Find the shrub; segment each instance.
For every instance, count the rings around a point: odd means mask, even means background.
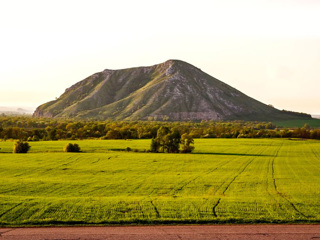
[[[80,152],[80,148],[78,144],[75,144],[70,143],[66,144],[64,148],[64,152]]]
[[[13,150],[14,153],[27,153],[29,151],[30,147],[28,143],[28,142],[19,141],[15,143]]]
[[[133,150],[129,147],[127,147],[126,150],[128,152],[132,151]]]

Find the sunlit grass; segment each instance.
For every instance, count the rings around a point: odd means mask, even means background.
[[[12,154],[13,142],[0,142],[0,225],[14,225],[81,224],[131,223],[210,222],[320,222],[320,142],[276,139],[196,139],[195,144],[196,148],[194,154],[163,154],[119,151],[128,147],[142,151],[150,147],[150,140],[95,140],[71,141],[30,142],[31,148],[28,154]],[[69,142],[80,144],[81,153],[63,153],[63,146]]]

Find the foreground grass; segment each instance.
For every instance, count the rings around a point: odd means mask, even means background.
[[[128,147],[142,151],[149,148],[150,140],[136,140],[132,141],[118,140],[99,141],[95,140],[73,141],[81,146],[82,153],[62,153],[63,146],[70,141],[32,142],[29,154],[11,154],[13,142],[0,142],[0,225],[5,226],[75,224],[152,223],[214,223],[301,222],[320,222],[320,142],[275,139],[200,139],[195,142],[196,150],[194,154],[163,154],[124,152],[118,150]]]

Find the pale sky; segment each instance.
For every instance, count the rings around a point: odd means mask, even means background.
[[[246,94],[266,104],[272,104],[277,108],[320,115],[320,0],[178,0],[163,0],[159,1],[145,0],[86,0],[0,0],[0,106],[36,107],[61,95],[65,89],[94,73],[107,69],[119,69],[158,64],[170,59],[180,59],[200,68],[205,72],[236,88]]]

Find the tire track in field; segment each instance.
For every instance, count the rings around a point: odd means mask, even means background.
[[[200,174],[196,177],[192,179],[186,183],[182,185],[179,189],[174,190],[174,196],[176,192],[180,191],[185,187],[199,178],[205,176],[203,175],[207,175],[213,172],[226,165],[232,161],[233,161],[242,157],[241,155],[240,157],[238,157],[234,159],[230,159],[229,161],[223,162],[217,166],[210,170],[209,170],[203,174]],[[225,182],[223,182],[214,193],[216,193]],[[249,152],[250,151],[246,151],[245,154]],[[229,149],[228,147],[227,149]]]
[[[320,160],[319,153],[320,152],[316,152],[313,147],[309,145],[309,147],[310,147],[312,151],[315,156],[316,159]]]
[[[308,146],[308,147],[311,151],[313,154],[313,156],[312,157],[318,161],[320,160],[320,157],[318,157],[318,154],[311,145],[310,147],[310,144],[309,144],[303,143]],[[319,167],[320,169],[319,164],[314,164],[314,163],[309,161],[310,163],[311,164],[317,168],[319,169]]]
[[[252,163],[255,158],[252,159],[248,161],[248,162],[243,165],[245,165],[243,169],[235,176],[227,186],[227,187],[223,192],[223,194],[227,191],[231,184],[235,181],[238,176],[243,173],[248,166]],[[216,204],[213,206],[212,211],[214,216],[217,217],[216,210],[217,207],[220,203],[222,198],[219,198]],[[221,190],[221,187],[228,181],[223,181],[225,182],[222,182],[219,186],[214,192],[215,195],[220,188]],[[262,149],[257,155],[258,157],[260,153],[261,154],[266,150],[264,149]],[[247,152],[249,152],[248,150]]]
[[[12,221],[16,221],[18,219],[24,214],[28,212],[29,214],[30,209],[34,208],[33,207],[38,205],[38,203],[36,202],[31,203],[33,202],[29,203],[28,202],[27,209],[28,210],[24,210],[20,212],[21,213],[15,215],[11,220]],[[29,216],[30,218],[30,215]]]
[[[0,194],[4,194],[17,191],[21,189],[21,187],[19,186],[17,187],[13,187],[0,192]]]
[[[80,156],[81,157],[77,157],[72,161],[70,161],[61,165],[60,166],[60,167],[65,166],[67,166],[77,161],[82,157]],[[71,158],[71,157],[70,156],[70,158]],[[68,157],[68,159],[69,159],[69,158]]]
[[[157,218],[160,218],[161,217],[159,212],[157,208],[153,202],[153,200],[150,201],[150,202],[154,209],[156,213]]]
[[[222,162],[217,166],[212,169],[209,170],[203,174],[199,174],[198,176],[193,178],[189,181],[184,184],[179,188],[174,190],[174,191],[173,195],[175,196],[177,192],[181,191],[182,189],[188,185],[204,175],[205,175],[209,174],[215,171],[221,167],[228,164],[229,163],[235,159],[231,159],[231,160],[224,162]],[[161,216],[158,210],[154,204],[152,199],[150,202],[154,209],[157,215],[157,217],[160,217]],[[139,188],[141,185],[138,186],[138,187]]]
[[[226,165],[232,161],[236,159],[231,159],[231,160],[224,162],[222,162],[217,166],[210,170],[209,170],[203,174],[199,174],[198,176],[193,178],[189,181],[184,184],[179,188],[174,190],[174,191],[173,195],[175,196],[177,192],[181,191],[184,188],[188,185],[193,182],[199,178],[205,176],[203,175],[207,175],[213,172]],[[222,186],[224,182],[223,182],[215,192]],[[205,202],[206,202],[209,200],[207,199]]]
[[[218,187],[213,193],[214,194],[216,194],[219,189],[221,189],[221,188],[227,181],[227,179],[231,178],[229,177],[226,178],[226,181],[222,182]],[[262,151],[261,151],[255,155],[260,156],[262,156],[258,154],[261,154],[266,150],[262,149]],[[241,157],[238,157],[229,161],[229,162],[235,160],[240,159],[238,158],[243,158],[243,156],[239,156]],[[245,152],[245,154],[251,151],[249,150]],[[252,160],[255,159],[254,157]]]
[[[229,161],[223,162],[219,165],[218,166],[213,168],[214,169],[209,170],[206,172],[202,174],[198,174],[200,175],[192,179],[186,183],[178,189],[174,190],[174,196],[176,192],[180,191],[185,187],[191,183],[199,178],[205,176],[203,175],[207,175],[215,171],[221,167],[224,167],[222,166],[226,165],[232,161],[233,161],[242,157],[243,156],[239,156],[234,159],[230,159]],[[229,147],[224,150],[226,151],[230,149],[232,149],[232,147]],[[245,150],[244,154],[247,154],[249,151],[250,150],[246,151]],[[223,186],[223,183],[222,184]]]
[[[232,161],[236,160],[240,158],[242,158],[242,156],[241,156],[234,159],[232,159],[224,163],[222,163],[218,166],[213,169],[214,170],[208,171],[207,170],[206,174],[209,174],[213,172],[223,166],[226,165]],[[216,218],[217,216],[217,215],[215,211],[216,207],[220,204],[221,198],[219,198],[217,202],[213,207],[213,214]],[[216,188],[216,189],[213,193],[213,195],[217,193],[217,192],[227,181],[227,180],[223,182]],[[232,182],[228,184],[227,189],[226,188],[223,192],[223,195],[229,187],[236,178],[237,176],[232,180]],[[251,162],[249,162],[245,168],[254,160],[252,158]],[[206,199],[205,204],[209,199]],[[249,151],[249,150],[245,152],[246,153],[250,152]],[[260,154],[264,151],[263,150],[259,152],[261,153]],[[245,170],[244,168],[242,172]],[[228,179],[231,177],[226,178]],[[201,174],[200,176],[202,176]]]
[[[274,162],[278,154],[283,145],[283,142],[282,144],[277,151],[275,157],[272,159],[271,164],[272,175],[273,183],[274,188],[277,194],[287,202],[288,202],[291,207],[298,213],[304,217],[307,218],[307,216],[303,213],[297,209],[297,208],[285,195],[278,190],[278,186],[277,186],[275,177]]]
[[[317,173],[319,170],[319,164],[314,164],[313,158],[317,159],[315,160],[320,160],[317,157],[317,156],[313,149],[310,145],[310,143],[303,142],[303,150],[302,152],[304,160],[308,162],[308,164],[302,165],[303,169],[307,172],[308,172],[308,176],[313,175],[315,168],[318,169]],[[312,171],[308,170],[310,169],[305,166],[312,166]],[[308,149],[311,151],[309,152],[305,151]],[[319,175],[317,174],[316,176],[318,177]],[[312,155],[309,153],[312,152]],[[299,179],[300,181],[300,178]]]
[[[141,214],[142,214],[143,219],[145,219],[146,218],[144,212],[143,208],[140,203],[140,201],[138,201],[138,205],[140,209]]]
[[[229,163],[233,160],[235,159],[231,159],[231,160],[224,162],[223,162],[214,168],[209,170],[203,174],[199,174],[198,176],[193,178],[189,181],[184,184],[179,188],[174,190],[174,194],[172,195],[176,195],[177,192],[182,191],[183,187],[184,189],[185,187],[199,178],[205,176],[203,175],[207,175],[215,171],[221,167],[223,167],[223,166],[228,164]]]
[[[73,157],[68,157],[67,159],[63,159],[56,162],[57,161],[50,162],[52,161],[41,160],[41,163],[39,163],[39,166],[32,168],[34,167],[28,168],[28,167],[23,169],[21,172],[14,176],[15,177],[21,177],[26,178],[30,175],[41,172],[44,173],[52,171],[52,170],[57,168],[58,164],[62,163]],[[47,154],[43,156],[43,158],[44,160],[47,156]],[[48,157],[47,159],[49,159]]]
[[[91,163],[92,164],[98,163],[100,160],[100,158],[97,158],[99,159]]]
[[[6,214],[19,206],[23,204],[23,202],[17,204],[16,205],[2,213],[1,215],[0,213],[0,218]]]
[[[287,151],[286,152],[286,157],[285,161],[288,173],[290,170],[290,177],[295,179],[296,180],[301,184],[306,186],[307,187],[310,185],[304,181],[303,182],[299,176],[302,174],[297,174],[297,170],[296,172],[297,166],[292,166],[291,162],[292,163],[294,163],[298,161],[294,159],[292,161],[290,158],[289,152],[291,152],[292,146],[287,146],[289,147]],[[311,177],[312,173],[304,166],[305,164],[299,166],[299,173],[302,169],[305,172],[304,175]],[[302,157],[304,161],[308,162],[308,165],[313,165],[306,160],[308,157],[307,155],[306,157],[305,151],[299,151],[299,154],[301,154],[301,159]],[[303,147],[307,147],[309,146],[305,146]]]
[[[137,182],[135,187],[130,191],[130,194],[128,191],[128,196],[130,196],[134,195],[136,191],[142,187],[146,182],[146,179],[142,180],[139,181],[141,182]]]
[[[270,181],[269,178],[270,170],[272,167],[271,161],[272,162],[271,158],[270,158],[267,165],[268,166],[267,168],[267,172],[266,176],[267,180],[266,187],[266,191],[270,198],[274,200],[278,205],[275,205],[280,207],[278,208],[281,208],[281,204],[277,202],[277,198],[272,194],[271,193],[269,189],[270,185]],[[271,209],[270,211],[268,207],[267,209],[269,213],[271,217],[272,216]],[[273,178],[272,181],[273,183]]]
[[[302,171],[301,170],[305,172],[306,173],[302,175],[308,176],[309,178],[313,178],[317,179],[316,181],[320,180],[319,179],[319,175],[317,174],[319,171],[320,170],[318,165],[314,164],[314,163],[313,159],[309,159],[315,157],[312,155],[311,157],[310,152],[313,150],[310,148],[310,144],[307,144],[305,141],[303,144],[303,150],[298,152],[304,156],[301,156],[305,162],[306,163],[302,165],[301,164],[297,175],[297,168],[295,165],[294,167],[290,164],[288,164],[288,169],[289,167],[291,171],[294,176],[299,183],[306,186],[307,187],[309,187],[309,184],[301,179],[301,172],[300,174],[298,173]],[[311,151],[307,154],[306,150],[308,149]],[[312,170],[310,172],[310,168],[311,166]],[[288,152],[287,154],[287,160],[288,158]],[[317,169],[319,169],[318,171],[314,171]]]
[[[269,187],[275,188],[274,187],[274,167],[272,162],[277,156],[279,152],[281,147],[283,146],[283,141],[282,143],[278,148],[273,158],[270,158],[268,162],[267,178],[266,191],[268,193],[269,197],[273,199],[277,204],[277,206],[281,209],[282,204],[279,202],[278,202],[276,197],[270,192]],[[272,179],[271,182],[272,182],[271,184],[268,176],[269,176],[270,173]],[[268,212],[272,215],[270,211],[268,208]]]
[[[243,173],[248,166],[252,163],[254,159],[250,159],[252,160],[249,160],[238,174],[231,180],[223,191],[222,194],[226,194],[225,193],[229,188],[232,183]],[[221,197],[220,197],[217,202],[213,207],[212,210],[212,214],[213,212],[214,217],[217,217],[216,209],[218,205],[219,205],[221,201]],[[225,182],[223,182],[217,190],[216,192],[218,191]]]

